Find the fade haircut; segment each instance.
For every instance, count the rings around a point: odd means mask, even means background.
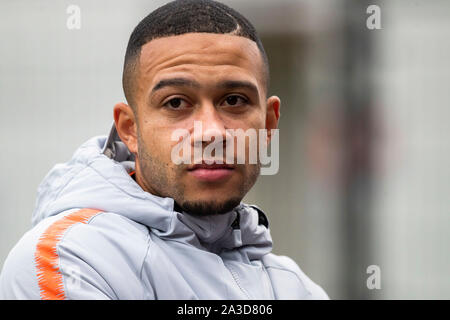
[[[122,81],[124,93],[129,105],[136,111],[136,106],[134,98],[135,92],[135,82],[138,75],[141,47],[153,39],[190,33],[204,33],[231,34],[244,37],[254,41],[259,49],[263,62],[263,78],[266,94],[269,84],[269,70],[268,59],[260,39],[253,25],[243,16],[233,9],[221,3],[210,0],[175,0],[155,10],[145,17],[135,28],[130,37],[126,51],[124,65]]]

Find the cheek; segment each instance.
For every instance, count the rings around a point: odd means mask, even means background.
[[[266,112],[261,105],[257,107],[259,108],[255,108],[251,114],[249,115],[247,125],[250,128],[254,128],[256,129],[265,128],[266,118]]]
[[[167,163],[169,166],[171,163],[171,153],[172,149],[176,144],[177,142],[171,140],[171,131],[158,128],[153,129],[149,129],[142,132],[140,144],[141,143],[145,146],[146,151],[152,158],[159,159],[160,162]]]
[[[265,128],[265,113],[260,110],[254,110],[246,114],[235,116],[228,116],[226,119],[226,127],[232,129],[242,129],[246,130],[251,128],[256,129],[260,129]]]

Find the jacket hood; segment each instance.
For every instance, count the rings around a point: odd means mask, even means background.
[[[250,260],[257,259],[271,251],[272,241],[269,230],[267,217],[259,208],[242,203],[226,214],[201,217],[175,211],[173,199],[155,196],[143,190],[129,174],[135,167],[134,157],[120,139],[113,125],[109,136],[100,136],[92,138],[82,145],[68,162],[55,165],[40,184],[35,208],[32,217],[32,222],[34,226],[42,220],[70,209],[81,208],[90,208],[121,215],[136,222],[144,225],[161,238],[177,240],[190,244],[204,250],[219,253],[225,250],[239,249],[244,251]]]

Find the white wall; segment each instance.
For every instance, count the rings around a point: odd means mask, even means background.
[[[373,214],[374,218],[372,245],[380,265],[382,277],[381,298],[409,298],[413,299],[450,298],[450,142],[449,138],[450,100],[450,19],[450,1],[386,1],[382,3],[383,29],[378,33],[376,57],[377,61],[373,69],[378,102],[377,107],[384,126],[384,133],[380,137],[377,149],[378,166],[376,174]]]

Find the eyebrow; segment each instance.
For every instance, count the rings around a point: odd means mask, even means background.
[[[219,88],[226,89],[232,89],[245,88],[255,92],[258,93],[258,90],[256,85],[251,82],[247,81],[233,80],[229,80],[221,82],[218,85]]]
[[[152,92],[152,93],[165,87],[172,86],[185,86],[199,88],[200,84],[197,82],[189,79],[183,78],[171,78],[169,79],[165,79],[161,80],[153,87]]]
[[[157,91],[166,87],[174,86],[177,87],[187,87],[200,88],[201,86],[197,81],[185,78],[170,78],[168,79],[164,79],[159,81],[153,88],[151,92],[152,94]],[[245,88],[250,90],[258,94],[258,89],[256,85],[251,82],[247,81],[235,80],[227,80],[221,82],[217,84],[217,87],[223,89],[232,89]]]

